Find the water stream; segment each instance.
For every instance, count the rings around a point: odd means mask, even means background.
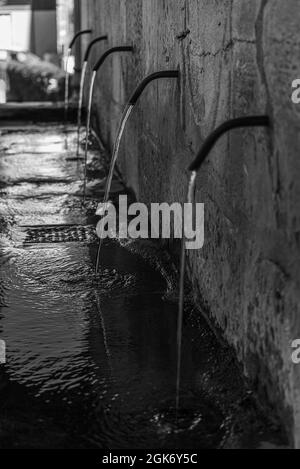
[[[76,152],[78,158],[79,155],[80,145],[80,137],[81,125],[82,115],[83,99],[84,89],[85,79],[88,63],[88,61],[84,61],[83,64],[81,74],[80,84],[79,101],[78,105],[77,126],[77,148]]]
[[[109,172],[106,185],[105,193],[103,201],[103,207],[108,203],[111,190],[111,187],[117,161],[120,149],[120,145],[126,126],[128,120],[134,107],[131,105],[127,105],[121,119],[117,135],[112,154]],[[101,249],[102,247],[102,236],[100,232],[100,238],[98,246],[97,256],[96,263],[96,274],[99,269]]]
[[[182,235],[181,256],[180,268],[179,291],[179,304],[178,308],[177,331],[177,365],[176,388],[176,412],[179,413],[180,395],[181,371],[182,347],[182,334],[183,324],[184,302],[185,273],[186,265],[186,249],[185,245],[186,239],[185,235],[184,224],[183,225]],[[195,199],[195,186],[197,174],[196,172],[193,172],[189,182],[187,202],[194,205]]]
[[[83,197],[85,203],[86,197],[86,193],[87,171],[87,160],[88,152],[89,140],[90,132],[91,120],[91,116],[93,100],[93,95],[95,82],[97,74],[97,72],[93,70],[92,78],[91,78],[89,94],[88,107],[87,117],[86,128],[85,152],[84,167],[84,176]]]
[[[64,106],[64,110],[65,116],[64,114],[65,125],[67,125],[68,116],[69,98],[69,65],[71,54],[71,50],[69,47],[66,55],[65,68],[65,95]]]

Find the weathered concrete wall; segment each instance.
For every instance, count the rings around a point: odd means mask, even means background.
[[[83,5],[95,34],[108,32],[111,45],[135,44],[135,54],[118,55],[108,61],[98,78],[96,111],[102,136],[111,146],[125,101],[142,77],[157,70],[179,68],[181,72],[180,86],[173,81],[163,81],[150,85],[130,121],[124,141],[120,165],[127,182],[135,191],[139,199],[148,203],[160,201],[181,201],[185,199],[188,177],[187,168],[206,135],[224,120],[233,117],[267,112],[273,120],[274,128],[271,132],[255,129],[233,132],[220,141],[198,178],[197,201],[206,203],[206,240],[204,250],[189,254],[189,274],[194,286],[195,301],[209,312],[210,319],[220,327],[229,343],[234,347],[247,375],[252,379],[260,393],[266,394],[280,412],[296,445],[300,447],[300,369],[291,363],[291,341],[300,337],[300,264],[299,260],[300,250],[300,110],[291,101],[291,81],[300,76],[300,9],[298,0],[109,0],[96,1],[84,0]]]

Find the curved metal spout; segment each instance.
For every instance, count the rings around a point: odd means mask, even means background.
[[[195,205],[195,198],[196,180],[197,174],[212,149],[220,137],[232,129],[250,127],[269,127],[271,124],[270,118],[264,114],[260,116],[255,116],[243,117],[227,121],[214,130],[204,142],[194,162],[190,166],[188,170],[192,172],[189,183],[187,200],[189,204]],[[176,394],[176,409],[178,412],[179,404],[179,396],[181,376],[181,359],[182,337],[182,331],[184,304],[184,287],[186,260],[185,235],[184,228],[183,227],[180,276],[179,298],[177,333],[177,371]]]
[[[79,98],[77,118],[77,152],[76,150],[77,157],[79,156],[80,138],[81,121],[83,101],[83,96],[85,79],[87,68],[89,57],[93,47],[97,43],[108,39],[108,35],[103,35],[97,37],[90,42],[85,53],[82,69],[81,74],[80,87]]]
[[[135,91],[130,99],[128,104],[132,106],[135,106],[139,98],[149,83],[155,80],[163,78],[179,78],[179,71],[172,70],[170,71],[162,71],[154,73],[146,77],[140,84]]]
[[[134,50],[133,46],[117,46],[119,47],[114,47],[107,50],[100,58],[96,64],[93,69],[94,72],[98,72],[99,68],[102,66],[105,61],[107,57],[116,52],[133,52]]]
[[[108,180],[107,181],[105,197],[104,203],[107,203],[109,196],[111,185],[119,150],[121,139],[125,129],[125,126],[136,103],[148,84],[155,80],[165,78],[179,78],[179,71],[173,71],[161,71],[150,75],[144,79],[136,89],[129,101],[122,116],[113,152]]]
[[[106,59],[112,54],[118,52],[133,52],[134,48],[131,46],[121,46],[117,47],[114,47],[107,50],[100,58],[94,67],[90,85],[89,101],[88,106],[88,111],[86,127],[85,155],[84,164],[84,178],[83,197],[85,203],[86,195],[86,189],[87,167],[88,141],[89,139],[91,119],[91,113],[94,87],[96,76],[99,69],[104,63]]]
[[[85,53],[84,60],[84,62],[87,62],[89,59],[90,54],[92,50],[93,46],[99,42],[103,41],[108,40],[108,36],[106,35],[102,35],[97,37],[90,42]]]
[[[196,158],[189,168],[190,171],[197,171],[199,170],[217,141],[222,135],[231,130],[236,128],[265,126],[266,127],[270,126],[271,122],[269,117],[265,115],[255,116],[243,117],[230,120],[224,123],[214,130],[205,141],[202,146]]]
[[[80,31],[75,34],[69,45],[67,53],[67,57],[65,67],[66,67],[65,74],[65,95],[64,116],[64,120],[66,126],[68,116],[69,96],[69,77],[68,66],[71,54],[72,49],[77,39],[83,35],[92,33],[92,29],[86,29]]]
[[[72,49],[75,43],[79,37],[86,34],[90,34],[92,33],[92,29],[85,29],[80,31],[75,34],[69,45],[69,49]]]
[[[131,113],[135,106],[139,98],[146,87],[149,83],[153,81],[158,79],[169,78],[179,78],[180,74],[179,71],[170,70],[172,71],[163,71],[157,72],[146,77],[140,84],[136,89],[126,106],[122,116],[116,138],[112,156],[109,174],[108,176],[103,204],[107,204],[109,197],[112,182],[115,168],[119,152],[121,140],[127,123]],[[101,236],[98,246],[96,265],[96,273],[98,273],[100,260],[100,253],[102,245],[102,241]]]

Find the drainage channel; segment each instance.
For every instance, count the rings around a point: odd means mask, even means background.
[[[97,237],[94,225],[86,225],[88,226],[80,225],[45,225],[43,226],[21,226],[25,233],[25,238],[23,244],[26,246],[36,244],[49,244],[64,243],[85,242],[91,243],[96,241]]]

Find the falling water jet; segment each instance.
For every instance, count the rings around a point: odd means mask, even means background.
[[[78,106],[77,125],[77,157],[79,156],[80,140],[81,119],[82,117],[83,93],[84,89],[85,78],[88,64],[89,57],[93,47],[95,45],[99,42],[104,41],[108,39],[108,35],[102,35],[92,40],[88,46],[85,54],[81,73],[80,85],[79,100]]]
[[[189,168],[191,175],[188,188],[188,193],[187,202],[194,205],[195,201],[196,179],[198,172],[207,158],[210,152],[220,137],[227,132],[235,128],[256,127],[269,127],[271,123],[269,117],[264,115],[262,116],[252,116],[239,118],[230,120],[224,123],[212,132],[204,142],[196,158]],[[180,277],[179,296],[178,318],[177,329],[177,366],[176,389],[176,415],[178,415],[180,396],[181,372],[182,348],[183,310],[184,312],[184,290],[186,262],[185,231],[183,226],[182,246],[181,257]]]
[[[68,114],[68,105],[69,85],[69,74],[68,70],[69,62],[71,54],[71,50],[69,47],[66,55],[65,68],[65,91],[64,110],[64,119],[65,125],[66,125]]]
[[[96,304],[99,315],[102,331],[104,346],[106,355],[111,373],[113,372],[112,359],[107,337],[107,332],[103,313],[98,292],[95,293]]]
[[[122,137],[127,123],[131,113],[144,90],[148,84],[155,80],[165,78],[179,78],[180,75],[178,70],[173,70],[169,71],[162,71],[154,73],[146,77],[140,84],[136,89],[125,108],[120,122],[114,147],[111,161],[109,173],[106,185],[105,195],[104,197],[103,204],[104,208],[108,201],[112,183],[113,177],[118,156]],[[100,238],[98,246],[97,256],[96,263],[96,274],[98,273],[100,260],[100,254],[102,246],[102,237],[100,232]]]
[[[86,127],[86,132],[85,149],[84,170],[84,176],[83,197],[83,201],[85,204],[86,196],[86,189],[87,167],[87,160],[88,148],[90,129],[91,115],[92,103],[94,86],[97,73],[97,72],[93,71],[91,80],[90,85],[89,93],[88,106],[87,118]]]
[[[186,239],[185,235],[184,222],[183,224],[182,234],[181,255],[181,267],[180,272],[179,295],[178,325],[177,328],[177,365],[176,388],[176,422],[179,408],[179,403],[180,381],[181,377],[182,337],[183,318],[184,302],[184,294],[185,274],[186,252],[186,245],[185,247]],[[194,205],[195,199],[195,193],[197,172],[193,171],[189,182],[188,191],[188,198],[187,196],[188,203]]]
[[[88,29],[77,32],[70,43],[67,51],[65,67],[65,91],[64,112],[64,120],[66,126],[68,116],[69,98],[69,74],[68,67],[72,49],[77,39],[83,35],[92,33],[92,29]]]
[[[79,100],[78,104],[77,121],[77,148],[76,153],[77,159],[79,156],[80,144],[80,140],[81,120],[82,113],[83,97],[84,85],[86,72],[88,64],[88,62],[84,61],[82,66],[80,82]]]
[[[119,52],[133,52],[134,48],[131,46],[120,46],[118,47],[114,47],[108,50],[101,56],[99,60],[94,67],[90,84],[88,107],[87,119],[86,126],[86,136],[85,147],[84,170],[84,176],[83,199],[85,203],[86,197],[86,190],[87,168],[87,163],[88,147],[90,130],[91,120],[91,116],[93,96],[95,82],[98,71],[105,61],[107,57],[114,53]]]

